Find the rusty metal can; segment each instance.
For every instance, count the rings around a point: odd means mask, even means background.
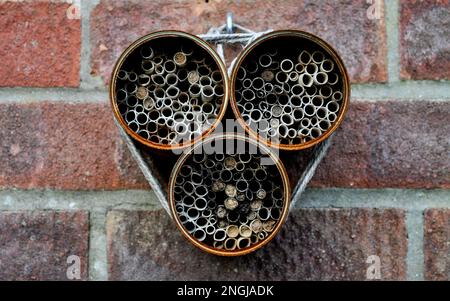
[[[180,156],[172,171],[169,182],[169,205],[173,219],[185,238],[197,247],[209,253],[224,256],[236,256],[248,254],[262,247],[271,241],[281,228],[287,216],[290,203],[290,188],[288,175],[281,161],[275,152],[265,145],[250,137],[233,133],[211,135],[196,144]],[[201,185],[209,191],[214,184],[214,168],[236,173],[246,172],[234,169],[230,171],[221,164],[217,164],[211,168],[206,164],[210,159],[199,161],[194,159],[196,155],[206,150],[211,158],[226,148],[225,159],[229,157],[239,161],[239,157],[245,158],[249,167],[259,164],[262,168],[266,169],[269,176],[265,181],[251,180],[250,186],[256,184],[269,192],[259,200],[264,207],[257,208],[264,217],[265,221],[255,220],[256,215],[251,206],[252,198],[247,198],[240,200],[231,207],[223,204],[230,199],[224,191],[215,190],[211,199],[209,194],[202,199],[202,206],[192,205],[191,197],[187,197],[187,202],[183,200],[186,190],[189,194],[196,189],[191,189],[192,182],[189,173],[179,172],[189,166],[190,174],[203,173]],[[281,193],[281,202],[274,202],[269,200],[272,190]],[[230,177],[227,181],[227,186],[235,186],[236,177]],[[263,222],[270,223],[271,227],[255,227],[257,223],[263,226]],[[244,153],[246,156],[237,156],[236,153]],[[234,152],[229,150],[234,146]],[[191,196],[196,198],[195,192]],[[190,187],[187,191],[184,187]],[[275,213],[270,215],[271,210]]]
[[[241,126],[253,137],[272,147],[277,147],[283,150],[299,150],[311,147],[329,137],[340,125],[349,106],[350,92],[349,76],[342,60],[335,49],[319,37],[307,32],[295,30],[282,30],[268,33],[255,40],[239,54],[234,64],[230,78],[230,97],[231,107]],[[257,122],[252,122],[252,112],[245,109],[255,107],[263,102],[263,120],[265,125],[269,124],[270,128],[265,127],[265,134],[258,130]],[[270,89],[269,93],[260,88],[260,84],[254,92],[248,84],[254,78],[262,78]],[[241,95],[258,95],[251,99],[253,105],[243,106],[250,99]],[[271,107],[281,108],[285,109],[272,116]],[[266,76],[268,73],[275,74],[275,78]],[[255,114],[259,123],[261,114]],[[302,105],[307,110],[304,114]],[[275,119],[280,122],[270,122]],[[323,102],[317,100],[322,97]],[[318,110],[319,117],[315,116]],[[276,127],[271,126],[276,123]]]
[[[216,52],[207,42],[196,36],[180,31],[160,31],[151,33],[138,39],[125,49],[118,59],[113,69],[109,86],[110,101],[115,117],[118,122],[130,136],[141,144],[154,150],[168,150],[181,149],[192,145],[212,132],[220,122],[224,115],[228,104],[229,86],[226,67]],[[215,84],[220,85],[220,90],[224,94],[217,96],[208,96],[208,114],[203,113],[201,105],[203,100],[198,97],[190,97],[188,75],[191,71],[195,72],[199,71],[207,75],[214,71]],[[210,88],[205,93],[212,93]],[[198,94],[203,91],[199,89]]]

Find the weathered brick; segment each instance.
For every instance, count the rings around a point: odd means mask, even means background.
[[[401,78],[405,79],[428,80],[445,79],[450,79],[450,0],[433,0],[429,1],[407,0],[401,0],[400,29]]]
[[[249,255],[236,258],[227,258],[211,255],[195,248],[183,238],[164,211],[110,211],[107,218],[107,231],[109,279],[114,280],[272,280],[365,280],[369,264],[365,263],[369,255],[379,255],[381,262],[381,279],[405,279],[406,267],[407,237],[403,211],[394,209],[303,209],[294,211],[286,224],[276,238],[265,247]]]
[[[374,105],[369,103],[361,102],[355,102],[350,104],[350,108],[340,128],[338,129],[328,153],[320,164],[312,180],[311,185],[317,187],[370,187],[370,180],[368,175],[371,152],[371,146],[369,134],[371,115]],[[298,172],[302,170],[294,169]]]
[[[450,111],[450,104],[446,102],[389,101],[376,103],[355,102],[350,105],[350,109],[334,140],[329,152],[319,166],[311,184],[317,187],[361,187],[366,188],[387,187],[432,188],[438,187],[445,188],[450,187],[450,159],[446,151],[450,146],[447,137],[450,130],[450,126],[447,121]],[[301,168],[296,171],[301,173]]]
[[[78,104],[31,103],[27,104],[0,104],[0,137],[2,144],[0,151],[0,187],[78,189],[106,189],[147,188],[148,185],[118,134],[118,130],[112,121],[109,105],[88,103]],[[447,136],[450,131],[450,126],[447,121],[450,110],[450,104],[446,102],[389,101],[371,102],[355,101],[350,105],[350,109],[334,140],[329,152],[320,165],[311,183],[312,187],[353,187],[370,188],[393,187],[422,188],[450,188],[450,162],[446,151],[449,147]],[[284,162],[293,181],[303,170],[307,152],[290,153],[290,159]]]
[[[82,190],[93,189],[141,188],[148,187],[139,172],[136,165],[129,157],[128,151],[123,147],[112,119],[111,109],[106,104],[88,104],[76,103],[72,104],[42,103],[32,103],[28,104],[0,104],[0,187],[12,187],[29,189],[34,188],[78,189]]]
[[[370,5],[364,0],[351,1],[347,0],[338,2],[321,0],[253,1],[145,1],[123,0],[114,2],[102,0],[94,10],[91,17],[91,43],[93,48],[91,60],[93,74],[102,76],[104,81],[108,82],[111,70],[120,53],[133,41],[143,35],[156,30],[178,29],[196,34],[206,32],[211,26],[218,26],[224,23],[227,11],[233,11],[235,15],[235,22],[254,30],[281,29],[302,29],[316,34],[333,44],[342,56],[351,76],[353,82],[378,82],[386,80],[386,48],[385,25],[383,7],[381,7],[380,20],[372,20],[367,17]]]
[[[88,254],[89,220],[88,213],[83,211],[58,212],[52,211],[39,211],[33,212],[25,211],[23,212],[0,212],[0,280],[67,280],[67,270],[70,266],[75,267],[73,261],[67,262],[70,255],[78,256],[80,260],[80,278],[85,281],[88,277]]]
[[[80,54],[81,36],[80,20],[71,16],[70,12],[68,17],[67,10],[72,7],[69,3],[50,1],[0,1],[0,55],[2,62],[0,69],[0,86],[52,87],[75,87],[79,85]]]
[[[104,104],[82,104],[31,103],[27,104],[0,104],[0,171],[0,187],[78,189],[108,189],[149,188],[147,183],[131,157],[113,122],[109,106]],[[450,104],[446,102],[389,101],[385,102],[354,101],[341,127],[338,131],[329,152],[320,165],[311,183],[315,187],[350,187],[371,188],[390,187],[403,188],[450,188],[450,159],[445,151],[449,148],[448,134],[450,127],[447,121],[450,110]],[[309,151],[291,153],[285,163],[294,184],[303,169]],[[164,175],[169,174],[166,163]]]
[[[370,158],[369,183],[370,187],[393,187],[416,188],[450,187],[450,158],[448,154],[450,143],[448,136],[450,129],[448,118],[450,114],[450,103],[444,102],[390,101],[374,105],[371,115],[369,138],[370,144]]]
[[[432,281],[441,280],[446,281],[450,280],[450,209],[430,209],[425,211],[424,215],[425,219],[424,234],[424,244],[425,266],[425,279]]]

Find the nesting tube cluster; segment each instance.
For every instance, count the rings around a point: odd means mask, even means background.
[[[126,58],[118,68],[115,78],[114,99],[118,114],[127,130],[137,134],[137,138],[148,145],[162,145],[168,147],[193,141],[212,128],[223,110],[227,86],[223,73],[217,61],[203,48],[186,37],[161,37],[150,39],[144,43],[135,46],[132,52],[126,54]]]
[[[173,192],[173,211],[184,230],[191,238],[212,249],[230,253],[248,250],[265,241],[281,222],[285,214],[288,202],[284,189],[287,179],[283,178],[276,164],[267,164],[268,156],[258,152],[254,154],[238,152],[229,153],[229,148],[227,153],[216,152],[209,155],[193,153],[187,157],[180,167],[178,173],[172,175],[174,179]]]
[[[246,127],[264,139],[274,144],[285,145],[301,145],[318,139],[331,129],[341,116],[346,106],[347,94],[345,78],[342,65],[338,58],[313,41],[305,38],[297,39],[293,36],[274,36],[270,39],[262,42],[256,41],[254,48],[243,55],[236,66],[232,78],[234,91],[233,96],[234,100],[233,107],[237,116],[244,122]]]
[[[116,120],[128,134],[142,144],[151,148],[166,150],[182,149],[183,152],[176,162],[168,182],[169,205],[172,217],[184,236],[199,248],[216,255],[233,256],[248,254],[268,243],[280,229],[289,211],[290,191],[289,179],[283,165],[271,147],[287,150],[298,150],[310,147],[324,140],[338,127],[348,107],[350,90],[348,76],[342,61],[333,48],[321,39],[306,32],[289,30],[267,33],[247,45],[233,63],[230,83],[227,77],[227,71],[220,57],[204,40],[186,33],[175,31],[156,32],[141,38],[128,47],[120,57],[113,71],[110,88],[110,97]],[[225,114],[229,93],[231,93],[231,107],[236,118],[250,137],[232,133],[210,135]],[[304,185],[307,180],[302,180],[297,187]]]

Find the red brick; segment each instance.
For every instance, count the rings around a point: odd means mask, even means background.
[[[68,267],[73,265],[73,261],[67,264],[67,258],[71,255],[77,255],[80,260],[80,272],[81,280],[88,280],[88,254],[89,220],[88,213],[83,211],[60,212],[50,211],[39,211],[35,212],[25,211],[23,212],[0,212],[0,280],[69,280],[66,275]]]
[[[212,26],[218,26],[224,24],[226,12],[231,11],[235,12],[235,22],[257,31],[271,29],[300,29],[312,32],[322,37],[336,47],[342,56],[354,82],[379,82],[386,81],[386,44],[384,15],[382,11],[381,20],[370,20],[367,16],[367,11],[370,5],[364,0],[352,1],[348,0],[336,2],[311,0],[263,1],[152,1],[143,2],[124,0],[111,2],[103,0],[94,10],[91,17],[91,43],[93,47],[91,61],[93,74],[102,76],[106,83],[109,79],[111,70],[120,53],[134,40],[143,35],[156,30],[178,29],[196,34],[204,33]]]
[[[111,109],[108,105],[79,103],[73,104],[37,103],[28,104],[6,104],[0,105],[0,171],[0,187],[12,187],[29,189],[34,188],[49,188],[82,190],[93,189],[105,189],[138,188],[148,187],[137,169],[137,165],[129,159],[128,151],[124,149],[119,139],[117,128],[113,122]],[[129,175],[127,171],[132,171]]]
[[[61,2],[47,1],[0,1],[0,56],[2,60],[2,65],[0,69],[0,86],[52,87],[77,87],[79,83],[81,32],[80,19],[69,19],[66,13],[71,4]]]
[[[183,238],[167,214],[162,211],[111,211],[107,217],[107,232],[109,279],[114,280],[292,280],[365,280],[368,266],[366,262],[368,255],[379,255],[381,262],[381,280],[405,280],[406,268],[407,238],[404,212],[395,209],[303,209],[294,211],[276,238],[265,247],[249,255],[233,258],[224,258],[208,254],[194,247]]]
[[[109,105],[88,103],[67,104],[47,103],[31,103],[27,104],[0,104],[0,159],[0,188],[48,188],[84,190],[89,189],[120,189],[149,187],[121,138],[113,121]],[[449,147],[447,138],[450,127],[447,121],[450,110],[450,104],[446,102],[389,101],[383,102],[354,101],[341,127],[336,134],[329,152],[320,165],[311,183],[313,187],[405,188],[450,188],[450,160],[446,152]],[[291,153],[283,158],[293,184],[303,171],[309,151]],[[161,173],[167,176],[170,171],[166,169]]]
[[[450,209],[430,209],[425,211],[424,215],[425,219],[424,236],[425,273],[425,280],[435,281],[437,280],[446,281],[450,280]]]
[[[388,101],[375,103],[353,102],[342,126],[338,131],[329,152],[319,167],[310,185],[317,187],[350,187],[373,188],[387,187],[406,188],[450,188],[450,159],[446,151],[449,147],[448,138],[450,127],[447,121],[450,113],[450,104],[446,102]],[[302,172],[302,168],[296,167],[296,173]]]
[[[336,133],[329,151],[320,164],[312,180],[311,185],[317,187],[369,187],[371,179],[369,177],[369,168],[371,152],[371,147],[369,138],[371,113],[373,112],[374,105],[369,103],[359,102],[355,102],[351,104],[343,123]]]
[[[405,79],[427,80],[450,79],[450,0],[432,0],[428,1],[406,0],[401,0],[400,31],[401,77]]]
[[[369,135],[370,147],[370,158],[369,183],[370,187],[432,188],[450,188],[450,159],[448,155],[449,143],[448,134],[450,130],[448,119],[450,115],[450,102],[390,101],[374,105],[374,109],[371,115],[371,122]]]

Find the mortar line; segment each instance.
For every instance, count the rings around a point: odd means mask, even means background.
[[[369,98],[375,100],[405,100],[418,101],[444,99],[450,99],[450,81],[399,81],[394,83],[384,84],[371,83],[363,84],[352,84],[352,99],[364,99]]]
[[[423,229],[424,223],[423,210],[410,210],[406,212],[406,228],[408,235],[408,248],[406,260],[407,272],[407,280],[412,281],[420,281],[424,280],[424,254],[423,250],[424,246],[423,241]]]
[[[106,226],[106,210],[94,210],[90,212],[90,220],[89,243],[89,249],[88,253],[89,259],[89,280],[99,281],[103,281],[107,280],[107,257]]]
[[[88,90],[68,88],[0,88],[0,103],[15,103],[19,104],[26,103],[34,103],[42,101],[60,102],[67,103],[106,103],[109,97],[106,90]]]
[[[81,44],[80,71],[80,88],[87,89],[98,88],[102,88],[104,84],[100,77],[93,77],[91,74],[91,69],[90,65],[91,59],[90,27],[90,19],[91,13],[96,6],[99,2],[99,0],[94,0],[90,1],[80,1],[81,3]]]
[[[427,190],[423,189],[356,189],[334,188],[328,188],[324,189],[308,189],[301,199],[297,208],[396,208],[406,210],[424,210],[430,208],[445,208],[450,207],[450,190],[442,189]]]
[[[352,84],[352,99],[368,99],[372,101],[396,100],[403,101],[450,101],[450,81],[401,81],[391,84],[372,83],[362,84]],[[0,89],[0,103],[28,103],[42,101],[69,102],[84,103],[104,103],[108,101],[109,97],[108,93],[105,87],[94,89],[89,89],[83,88],[79,89],[73,88],[25,88],[21,87],[11,88],[5,87]]]
[[[145,190],[129,190],[107,191],[72,191],[50,190],[0,190],[0,210],[6,210],[10,211],[19,210],[86,210],[91,211],[119,209],[148,210],[159,209],[159,204],[153,192]]]
[[[0,210],[6,211],[21,210],[86,210],[90,211],[119,209],[138,210],[159,210],[161,207],[153,191],[140,190],[96,191],[88,191],[84,192],[76,191],[27,190],[26,190],[0,190]],[[327,189],[307,189],[303,195],[296,208],[396,208],[406,210],[424,210],[430,208],[450,208],[450,190],[440,189],[427,190],[421,189],[353,189],[329,188]]]
[[[387,51],[388,73],[388,81],[390,84],[395,83],[400,81],[400,77],[399,40],[399,0],[385,0],[386,33]]]

